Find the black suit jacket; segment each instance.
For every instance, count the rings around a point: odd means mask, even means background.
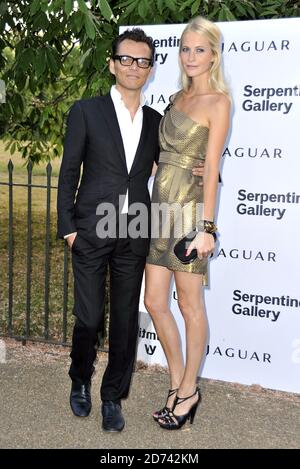
[[[97,205],[104,202],[109,202],[115,207],[117,216],[119,212],[119,195],[125,195],[128,188],[129,194],[129,205],[139,201],[146,205],[150,216],[150,198],[147,184],[149,179],[154,161],[158,162],[159,155],[158,128],[161,116],[158,112],[147,106],[143,106],[143,122],[140,140],[131,169],[128,175],[123,143],[114,106],[110,94],[78,101],[72,106],[68,118],[63,157],[59,176],[57,208],[58,212],[58,237],[62,238],[67,234],[76,231],[93,245],[101,245],[107,240],[96,237],[96,226],[101,216],[96,214]],[[148,236],[144,238],[131,239],[131,249],[138,255],[147,255],[149,244],[149,229]],[[82,173],[80,187],[78,187],[82,165]],[[150,217],[148,221],[150,230]]]

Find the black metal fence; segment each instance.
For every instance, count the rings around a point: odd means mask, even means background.
[[[8,213],[2,217],[1,225],[8,223],[7,242],[2,238],[3,245],[7,246],[7,256],[2,256],[2,263],[7,273],[3,277],[7,283],[5,291],[7,296],[2,305],[2,317],[5,318],[0,331],[0,335],[12,337],[23,341],[30,340],[66,345],[70,345],[70,329],[68,332],[68,318],[72,318],[69,297],[70,255],[67,243],[61,249],[61,255],[59,261],[63,270],[61,289],[62,289],[62,300],[60,304],[60,331],[54,335],[51,332],[49,318],[50,313],[49,300],[51,288],[50,273],[50,265],[51,251],[54,243],[50,241],[51,234],[50,230],[51,216],[54,217],[51,213],[51,199],[52,191],[57,191],[57,186],[52,184],[52,167],[50,163],[46,166],[46,184],[33,184],[33,167],[30,162],[27,167],[27,183],[14,182],[14,166],[11,159],[8,164],[8,181],[0,182],[0,186],[8,186],[8,201],[5,209]],[[43,189],[46,193],[46,200],[44,224],[42,237],[44,236],[43,261],[38,268],[41,276],[43,271],[43,304],[40,308],[39,315],[41,319],[40,329],[43,333],[38,334],[31,326],[34,318],[32,311],[32,294],[34,286],[32,282],[32,258],[33,248],[32,225],[32,210],[33,196],[32,192],[34,188]],[[26,270],[26,285],[24,281],[26,300],[23,307],[21,331],[16,331],[14,326],[15,314],[15,292],[18,279],[14,273],[15,255],[14,249],[15,245],[14,200],[15,191],[16,187],[24,187],[27,193],[26,225],[26,240],[24,237],[24,266]],[[56,244],[62,242],[58,240]],[[22,229],[25,228],[24,223]]]

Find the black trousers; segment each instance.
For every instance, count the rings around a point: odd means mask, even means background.
[[[73,381],[84,383],[90,380],[94,370],[94,363],[96,356],[98,334],[103,326],[106,276],[108,265],[110,272],[110,306],[109,349],[108,364],[102,380],[101,395],[101,400],[118,400],[127,397],[130,385],[135,359],[138,330],[138,319],[140,291],[145,263],[145,257],[138,256],[131,251],[129,239],[108,239],[103,247],[94,247],[78,234],[72,246],[72,259],[74,278],[74,313],[76,317],[76,321],[73,332],[71,357],[72,361],[69,374]]]

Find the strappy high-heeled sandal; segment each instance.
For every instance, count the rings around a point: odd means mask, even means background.
[[[158,420],[159,425],[163,428],[169,430],[175,430],[179,429],[186,423],[189,418],[192,425],[193,423],[196,411],[198,406],[201,401],[201,395],[200,390],[198,387],[195,392],[190,396],[183,398],[176,396],[172,410],[168,411],[167,415],[166,415]],[[173,411],[175,410],[176,406],[181,404],[196,395],[198,393],[198,399],[196,403],[191,406],[190,410],[186,414],[182,415],[176,415]]]
[[[169,398],[175,394],[178,390],[178,388],[174,388],[176,389],[169,389],[167,398],[165,406],[161,409],[153,413],[152,416],[153,417],[155,421],[157,421],[162,418],[166,416],[170,410],[172,409],[167,406],[168,400]]]

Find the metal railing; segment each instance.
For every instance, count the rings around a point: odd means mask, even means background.
[[[14,166],[11,159],[8,164],[8,181],[4,182],[0,181],[0,185],[4,186],[8,186],[8,235],[7,252],[8,256],[7,273],[7,305],[5,313],[6,323],[5,331],[0,331],[0,335],[14,338],[22,340],[25,344],[27,340],[51,343],[62,345],[70,345],[70,340],[67,329],[68,328],[69,302],[68,300],[69,292],[70,251],[65,241],[61,263],[63,269],[62,282],[63,296],[60,313],[62,316],[62,325],[59,338],[52,339],[49,323],[49,316],[50,312],[49,303],[51,286],[50,271],[51,241],[51,198],[51,194],[53,190],[57,191],[57,186],[52,185],[52,167],[50,163],[46,166],[46,184],[37,184],[33,183],[33,166],[31,162],[27,165],[27,183],[21,183],[14,182]],[[45,230],[44,241],[44,288],[43,311],[39,312],[43,319],[42,327],[43,331],[42,336],[37,334],[31,329],[32,317],[32,258],[33,248],[32,225],[32,189],[39,188],[46,191],[45,222]],[[14,298],[15,282],[18,282],[14,275],[14,264],[15,260],[14,253],[14,188],[21,187],[27,188],[27,207],[26,226],[27,234],[26,247],[24,241],[24,248],[26,260],[26,298],[24,316],[23,332],[16,334],[14,327]],[[106,327],[103,327],[103,331],[100,343],[101,348],[103,348],[104,338]]]

